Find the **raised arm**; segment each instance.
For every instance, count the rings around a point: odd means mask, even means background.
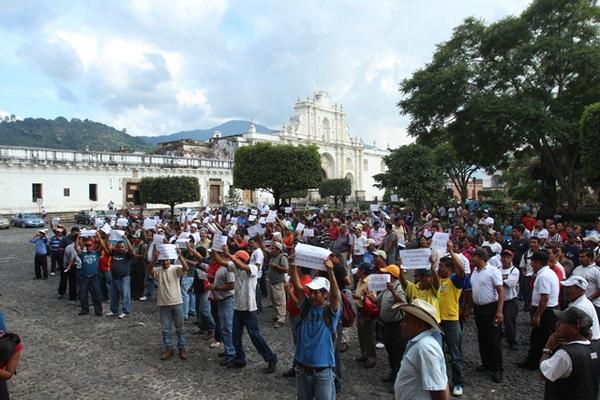
[[[335,312],[337,312],[340,306],[341,299],[340,296],[340,291],[334,274],[332,261],[329,259],[325,259],[325,265],[327,270],[330,283],[330,289],[329,293],[330,303],[331,309]]]
[[[447,249],[452,258],[454,262],[456,276],[460,279],[462,280],[464,278],[465,274],[464,264],[459,254],[455,253],[454,250],[454,246],[452,241],[450,240],[447,245]]]
[[[432,286],[436,291],[439,289],[440,285],[439,277],[437,272],[435,268],[435,261],[436,259],[433,253],[430,257],[431,268],[432,276]]]
[[[301,284],[298,274],[296,265],[292,262],[289,269],[290,277],[290,281],[293,287],[295,295],[297,302],[296,304],[302,304],[305,298],[304,289]]]
[[[183,271],[184,274],[188,272],[189,268],[189,266],[187,262],[180,249],[178,248],[177,247],[178,257],[181,263]]]
[[[99,231],[96,231],[96,237],[104,254],[109,254],[109,251],[104,240],[103,239],[100,234]]]

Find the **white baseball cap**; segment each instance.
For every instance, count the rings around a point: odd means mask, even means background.
[[[316,290],[325,289],[328,293],[330,289],[330,284],[329,280],[323,277],[315,277],[311,282],[306,285],[309,289],[314,290]]]
[[[586,290],[588,286],[588,283],[586,279],[580,276],[573,275],[567,279],[560,282],[561,285],[567,287],[573,286],[577,286],[584,290]]]

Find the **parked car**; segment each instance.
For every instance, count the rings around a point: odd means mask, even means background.
[[[19,226],[20,227],[44,227],[46,222],[42,219],[40,215],[33,213],[19,213],[11,218],[11,222],[15,227]]]
[[[77,224],[82,224],[87,225],[92,223],[93,222],[91,217],[90,210],[82,210],[77,212],[74,216],[74,222]]]
[[[7,218],[1,215],[0,216],[0,229],[9,229],[10,225],[10,220]]]

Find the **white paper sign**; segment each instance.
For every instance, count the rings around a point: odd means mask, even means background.
[[[321,270],[325,270],[324,260],[332,253],[328,250],[320,247],[308,245],[306,244],[298,243],[295,248],[295,265],[312,269]]]
[[[180,238],[182,239],[177,239],[176,242],[177,247],[182,248],[187,248],[187,243],[189,242],[189,238]]]
[[[299,222],[296,227],[295,231],[299,233],[302,233],[304,230],[305,226],[304,224]]]
[[[271,210],[268,212],[268,216],[271,216],[276,217],[277,215],[277,211],[275,210]]]
[[[370,210],[374,212],[380,211],[379,210],[379,204],[371,204],[370,206]]]
[[[292,212],[292,207],[286,207],[285,206],[284,211],[286,214],[291,214]]]
[[[304,231],[304,236],[307,237],[314,237],[314,229],[310,228],[305,228]]]
[[[153,240],[152,244],[156,245],[160,244],[164,244],[165,235],[161,234],[156,234],[153,236]]]
[[[221,252],[223,251],[223,247],[227,244],[228,237],[224,235],[215,235],[213,239],[212,248],[212,250],[216,251]]]
[[[429,258],[431,254],[431,249],[427,248],[419,248],[421,249],[401,250],[399,251],[400,257],[402,261],[402,269],[414,269],[429,268],[430,266]]]
[[[190,237],[191,233],[189,232],[182,232],[178,235],[178,239],[185,239],[189,237]]]
[[[266,218],[266,223],[274,223],[276,220],[276,216],[270,215],[269,214]]]
[[[398,195],[394,194],[393,193],[390,197],[391,202],[398,202],[399,200],[399,199]]]
[[[354,267],[356,268],[352,268],[351,271],[352,275],[355,275],[357,273],[358,269],[358,267]]]
[[[53,217],[51,223],[55,226],[60,225],[60,218],[58,217]]]
[[[111,228],[109,224],[105,222],[101,229],[101,231],[108,235],[111,233]]]
[[[449,233],[435,232],[432,239],[432,248],[444,254],[446,253],[447,248],[447,244],[449,240]]]
[[[80,236],[83,237],[92,237],[96,236],[97,232],[96,230],[88,230],[84,229],[80,231]]]
[[[116,224],[117,226],[126,227],[129,225],[129,222],[127,218],[118,218],[116,222]]]
[[[166,260],[177,259],[178,257],[176,248],[177,246],[173,244],[157,244],[156,247],[159,253],[158,258],[158,260]]]
[[[119,241],[123,240],[123,237],[126,231],[114,229],[112,230],[111,230],[109,238],[110,241]]]
[[[387,283],[390,282],[390,274],[370,274],[368,282],[368,291],[381,291],[387,289]]]
[[[194,232],[193,234],[192,232],[190,236],[193,237],[194,241],[195,244],[199,244],[200,240],[200,233],[198,232]]]
[[[255,209],[252,209],[251,212],[252,215],[256,216],[258,213],[259,212]]]
[[[145,217],[143,227],[144,225],[144,229],[155,229],[157,224],[157,220],[148,218],[146,218]]]
[[[265,222],[267,222],[265,217],[261,217],[259,220],[259,223],[263,225],[267,223]]]
[[[105,219],[103,218],[95,218],[95,225],[98,227],[100,227],[104,225],[105,223]]]
[[[255,224],[257,225],[253,225],[248,228],[248,233],[251,238],[252,238],[258,235],[263,235],[265,231],[265,229],[259,224]]]
[[[231,227],[229,231],[228,236],[232,239],[237,231],[237,225],[235,225]]]

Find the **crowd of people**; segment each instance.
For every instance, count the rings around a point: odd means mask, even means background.
[[[600,222],[586,229],[566,223],[560,214],[540,220],[531,209],[502,218],[470,204],[464,210],[460,206],[440,207],[434,212],[392,208],[336,211],[256,208],[187,210],[176,218],[168,219],[161,213],[144,218],[128,218],[126,210],[114,220],[98,220],[86,228],[72,227],[68,233],[56,217],[53,221],[51,235],[41,229],[31,241],[35,245],[34,272],[36,279],[48,279],[48,261],[50,257],[50,276],[59,273],[58,297],[80,302],[79,315],[90,314],[89,297],[96,316],[103,316],[103,302],[109,302],[107,317],[127,318],[133,311],[132,300],[146,301],[155,298],[159,307],[165,361],[177,354],[182,360],[188,359],[185,320],[196,323],[197,331],[219,354],[225,368],[243,368],[247,364],[242,340],[244,328],[266,365],[265,373],[275,373],[279,358],[261,332],[257,316],[267,295],[273,307],[273,328],[291,330],[295,346],[294,361],[282,375],[295,378],[298,399],[333,399],[344,383],[339,354],[357,346],[357,360],[366,370],[377,365],[377,348],[385,348],[390,373],[382,381],[392,384],[396,399],[445,398],[462,395],[465,387],[462,335],[465,320],[474,315],[481,364],[476,369],[498,384],[503,378],[502,339],[510,351],[518,351],[517,312],[529,312],[530,326],[529,348],[518,368],[539,370],[546,382],[546,398],[561,398],[575,387],[581,388],[581,399],[597,399],[600,370],[600,245]],[[296,247],[300,244],[327,248],[330,254],[315,268],[296,260]],[[430,249],[427,265],[414,269],[403,268],[402,251],[414,248]],[[373,289],[376,274],[389,275],[385,288]],[[448,234],[444,250],[431,246],[440,233]],[[358,340],[353,344],[351,330],[355,327]],[[452,369],[446,373],[446,356]],[[176,252],[166,252],[169,243]],[[175,325],[176,343],[171,334]]]

